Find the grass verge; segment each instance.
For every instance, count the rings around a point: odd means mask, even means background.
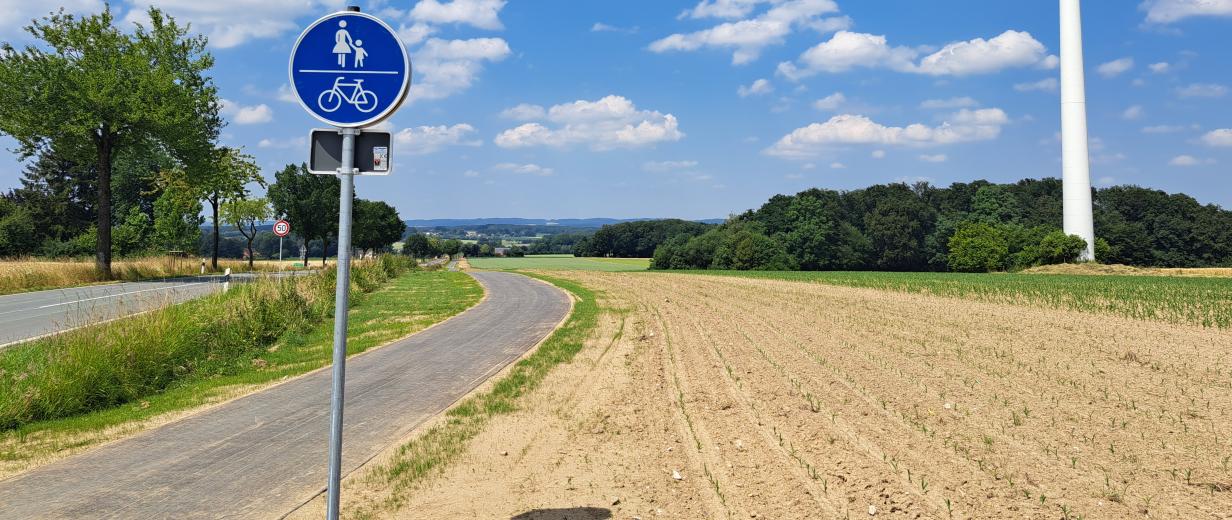
[[[0,295],[86,285],[105,281],[99,278],[93,260],[59,260],[11,259],[0,261]],[[148,257],[117,260],[111,265],[116,281],[135,281],[201,274],[198,259],[183,259],[164,257]],[[230,268],[234,272],[291,270],[291,262],[257,261],[250,270],[247,261],[230,259],[219,259],[219,271]]]
[[[35,342],[4,351],[0,358],[0,400],[9,428],[0,433],[0,477],[72,450],[110,440],[166,421],[170,416],[207,404],[216,403],[327,365],[331,359],[333,279],[330,273],[277,283],[321,284],[326,290],[317,292],[323,311],[270,332],[263,338],[250,327],[238,332],[222,333],[216,326],[175,323],[195,308],[226,309],[227,316],[251,317],[251,298],[272,291],[292,291],[284,285],[237,287],[226,295],[218,295],[140,316],[74,332],[75,339],[48,338],[61,343]],[[483,289],[464,273],[440,271],[403,271],[387,282],[370,270],[354,269],[355,292],[366,286],[371,293],[354,296],[350,320],[348,354],[352,355],[408,335],[465,310],[479,301]],[[96,363],[108,362],[123,376],[133,375],[139,357],[149,356],[139,364],[165,368],[163,374],[183,371],[182,376],[170,381],[142,379],[142,383],[124,383],[112,376],[102,377]],[[221,347],[185,364],[168,363],[167,356],[181,344],[202,339],[201,332],[225,335],[207,340],[209,345]],[[50,397],[50,403],[38,405],[46,411],[34,414],[26,401],[33,391]],[[165,347],[165,352],[125,342],[134,338]],[[114,358],[80,349],[93,344],[94,350],[108,350]],[[272,307],[262,319],[283,320]],[[35,378],[43,380],[35,385],[25,382]],[[81,402],[91,403],[92,408],[81,408]],[[59,405],[61,413],[47,413]]]
[[[1223,329],[1232,328],[1232,280],[1219,278],[1152,276],[1117,276],[1002,274],[923,273],[854,272],[759,272],[737,271],[684,271],[690,273],[814,282],[834,285],[973,299],[987,302],[1037,306],[1086,312],[1114,314],[1134,319],[1150,320]]]
[[[368,477],[376,488],[386,491],[383,502],[364,504],[351,514],[358,518],[378,518],[398,510],[402,505],[404,492],[430,475],[442,470],[464,452],[469,441],[479,434],[492,418],[513,412],[518,408],[518,399],[538,387],[554,366],[571,361],[581,349],[598,322],[599,308],[594,292],[577,283],[536,273],[526,273],[530,276],[549,282],[571,293],[576,299],[570,317],[542,343],[535,352],[519,361],[487,391],[467,398],[446,412],[445,420],[399,448],[388,462],[374,469]]]

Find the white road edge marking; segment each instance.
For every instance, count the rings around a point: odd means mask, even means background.
[[[72,301],[46,305],[34,308],[37,309],[42,309],[85,302],[90,301],[117,297],[134,294],[155,291],[164,291],[204,284],[215,283],[213,282],[193,282],[195,283],[183,284],[169,287],[146,289],[96,297]]]

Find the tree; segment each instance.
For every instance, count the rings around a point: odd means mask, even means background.
[[[1014,187],[1009,185],[987,185],[977,190],[972,200],[971,216],[975,219],[991,224],[1016,223],[1022,218],[1023,210],[1018,199],[1012,191]]]
[[[35,233],[35,226],[34,221],[29,212],[23,207],[11,201],[8,197],[0,196],[0,258],[18,256],[28,254],[32,251],[33,243],[28,239]]]
[[[994,226],[981,222],[970,222],[960,227],[949,241],[949,266],[951,270],[963,272],[991,272],[1002,268],[1005,264],[1009,251],[1008,243],[1003,233]]]
[[[441,242],[440,247],[440,252],[451,256],[456,255],[462,250],[462,242],[457,239],[449,239]]]
[[[247,194],[247,184],[252,183],[265,184],[253,158],[234,148],[222,148],[212,152],[213,160],[202,163],[202,167],[196,171],[189,171],[189,182],[200,192],[203,199],[210,205],[212,212],[212,248],[211,269],[218,270],[220,232],[223,219],[221,215],[221,206],[228,200],[244,198]]]
[[[354,247],[362,251],[373,251],[385,249],[401,239],[406,230],[406,225],[399,216],[395,208],[384,202],[356,199],[354,206],[354,224],[352,234],[352,243]]]
[[[590,239],[579,241],[576,245],[574,251],[575,256],[646,258],[653,256],[655,249],[670,238],[682,234],[690,236],[700,235],[712,226],[705,224],[674,219],[625,222],[602,226]]]
[[[721,269],[744,270],[791,270],[797,267],[792,259],[788,256],[781,243],[766,236],[756,224],[749,223],[726,228],[723,238],[716,249],[712,266]]]
[[[235,198],[226,202],[223,207],[224,218],[225,222],[235,227],[246,240],[247,244],[246,248],[248,258],[249,268],[253,269],[254,261],[253,241],[257,238],[257,224],[271,218],[272,212],[269,201],[264,198],[247,199],[243,198]],[[215,245],[218,240],[215,236]]]
[[[405,239],[402,250],[403,254],[416,258],[429,258],[438,255],[439,251],[435,250],[428,236],[421,233],[413,233]]]
[[[293,232],[302,239],[304,255],[303,260],[307,266],[309,242],[315,239],[322,239],[322,264],[324,264],[330,233],[336,233],[339,217],[340,181],[335,175],[315,175],[308,172],[306,164],[299,165],[288,165],[275,174],[276,182],[269,187],[267,195],[274,208],[276,216],[285,218],[292,224]]]
[[[36,160],[24,169],[20,187],[12,191],[12,201],[29,212],[34,223],[34,235],[27,238],[28,242],[41,244],[48,241],[66,241],[86,231],[97,219],[94,204],[97,191],[95,171],[87,165],[80,165],[50,150],[39,154]]]
[[[129,210],[123,221],[113,229],[113,245],[114,253],[123,256],[133,255],[148,249],[148,240],[153,228],[151,218],[138,207],[132,206]]]
[[[1086,249],[1086,241],[1075,235],[1068,235],[1059,229],[1044,236],[1037,247],[1036,259],[1038,263],[1046,265],[1051,264],[1070,263],[1076,261],[1081,253]]]
[[[92,161],[97,179],[97,222],[96,267],[102,277],[111,278],[112,168],[117,154],[128,148],[153,141],[163,144],[179,162],[191,162],[211,148],[221,125],[216,89],[206,72],[214,62],[206,50],[206,38],[188,35],[187,30],[153,6],[146,13],[149,25],[137,24],[130,34],[118,29],[109,6],[101,13],[80,18],[61,12],[32,23],[26,30],[43,43],[18,49],[6,42],[0,50],[0,132],[15,138],[24,157],[53,149],[80,162]]]
[[[153,242],[155,248],[170,251],[196,252],[201,233],[200,227],[204,220],[201,216],[202,206],[195,193],[188,185],[183,170],[170,170],[162,173],[159,182],[162,187],[161,193],[154,203]]]

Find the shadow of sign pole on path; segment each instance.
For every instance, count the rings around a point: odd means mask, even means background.
[[[359,7],[349,6],[346,10],[324,16],[305,29],[293,47],[289,63],[290,82],[296,98],[310,115],[335,128],[311,132],[313,139],[309,154],[312,174],[338,175],[341,181],[334,330],[327,510],[327,519],[337,519],[339,512],[346,354],[349,297],[352,204],[355,175],[388,175],[392,170],[389,160],[389,133],[363,130],[391,116],[405,100],[411,80],[411,64],[404,45],[394,30],[378,18],[360,12]],[[357,151],[357,138],[366,135],[360,144],[366,148]]]

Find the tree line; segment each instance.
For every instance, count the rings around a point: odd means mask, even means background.
[[[306,260],[310,242],[319,240],[323,257],[337,228],[339,185],[337,177],[310,175],[304,165],[287,165],[267,187],[252,156],[217,143],[223,125],[217,88],[208,73],[215,61],[206,50],[207,38],[191,33],[157,8],[147,10],[149,21],[127,33],[118,28],[109,6],[98,14],[79,17],[61,12],[33,22],[26,30],[40,43],[18,48],[7,42],[0,45],[0,132],[16,140],[21,157],[33,160],[24,171],[20,187],[0,196],[0,257],[31,255],[66,257],[93,255],[101,278],[110,278],[112,257],[170,252],[209,253],[214,270],[224,249],[223,229],[233,229],[242,237],[249,261],[256,257],[255,243],[267,241],[257,229],[274,218],[289,218]],[[385,203],[356,199],[354,245],[359,250],[384,250],[400,238],[406,228],[394,209]],[[202,241],[203,213],[209,217],[208,236]],[[254,197],[253,187],[268,188],[268,197]]]
[[[576,237],[573,249],[573,255],[581,257],[608,257],[647,258],[652,256],[657,248],[671,237],[700,235],[714,226],[696,222],[677,219],[634,221],[605,225],[590,236]]]
[[[454,256],[461,255],[467,257],[488,257],[495,256],[498,248],[506,249],[506,256],[521,257],[528,254],[528,248],[522,246],[504,247],[499,240],[481,239],[474,241],[465,241],[458,239],[443,239],[435,235],[419,232],[411,232],[404,240],[401,253],[416,258],[432,258],[444,255]]]
[[[653,250],[653,269],[976,271],[980,272],[1021,269],[1035,265],[1073,261],[1086,244],[1082,239],[1062,233],[1062,185],[1059,179],[1047,178],[1000,185],[981,180],[938,188],[927,183],[878,185],[851,191],[812,189],[792,195],[777,195],[758,208],[732,217],[720,226],[682,225],[676,220],[660,224],[628,223],[604,228],[594,235],[611,237],[591,242],[623,244],[619,247],[578,249],[579,254],[605,253],[615,256],[643,256]],[[1097,260],[1104,263],[1168,267],[1232,266],[1232,213],[1214,204],[1203,205],[1190,196],[1134,186],[1117,186],[1093,191]]]

